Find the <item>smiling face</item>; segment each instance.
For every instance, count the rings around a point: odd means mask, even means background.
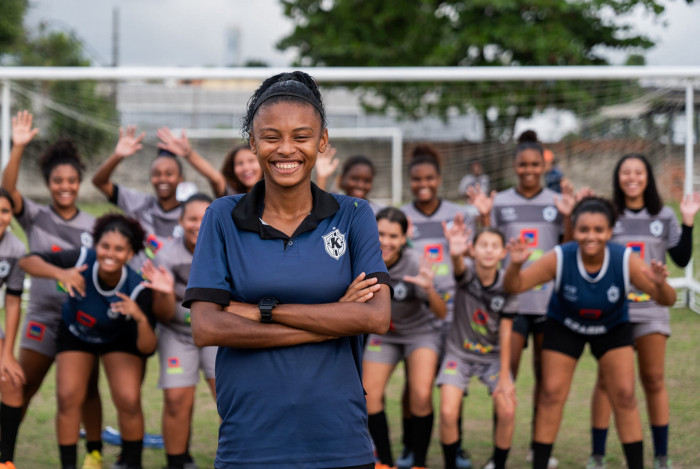
[[[371,167],[365,164],[358,163],[352,166],[341,179],[340,184],[340,188],[344,191],[346,195],[358,198],[365,199],[372,188],[374,174]]]
[[[50,173],[47,185],[50,193],[53,204],[60,209],[68,209],[75,206],[76,201],[80,185],[80,176],[75,167],[69,164],[58,164]]]
[[[541,187],[541,177],[544,171],[544,160],[542,154],[538,151],[534,149],[524,149],[517,154],[515,159],[514,168],[516,174],[518,178],[518,185],[521,190],[527,192],[538,191]]]
[[[233,170],[234,174],[238,180],[249,191],[262,177],[262,172],[256,156],[251,150],[245,149],[241,149],[235,155],[233,163]]]
[[[266,186],[276,186],[286,188],[296,187],[301,184],[310,184],[312,171],[316,161],[317,153],[326,150],[328,139],[327,129],[322,128],[321,121],[314,107],[309,104],[283,101],[262,106],[255,115],[250,142],[266,180]]]
[[[398,260],[401,250],[406,243],[406,236],[403,232],[401,226],[398,222],[392,222],[385,218],[378,221],[378,226],[380,246],[383,260],[387,266],[392,265]]]
[[[12,219],[12,207],[10,201],[5,197],[0,197],[0,237],[4,234],[7,228],[10,224]]]
[[[639,202],[643,203],[644,193],[647,187],[647,180],[648,176],[645,164],[642,160],[635,158],[627,158],[620,166],[618,173],[618,181],[621,189],[625,197],[626,202],[630,203]]]
[[[110,276],[121,272],[122,267],[131,259],[133,252],[129,239],[124,235],[116,231],[107,231],[102,234],[95,247],[97,261],[99,265],[98,270],[98,275],[103,276]]]
[[[187,247],[192,251],[194,250],[202,220],[209,203],[204,201],[190,201],[183,209],[180,219],[180,225],[182,226],[184,233],[184,240]]]
[[[612,238],[612,227],[610,226],[609,221],[605,214],[597,212],[584,212],[577,216],[573,234],[574,240],[578,242],[582,255],[590,257],[594,257],[602,254],[606,244]]]
[[[178,184],[183,181],[183,177],[175,158],[162,156],[155,159],[151,165],[150,176],[150,181],[153,187],[155,193],[159,200],[168,200],[174,198]]]
[[[505,257],[507,253],[503,240],[497,233],[484,232],[479,235],[474,244],[472,250],[475,262],[480,268],[489,269],[497,268],[499,264]]]
[[[410,170],[410,187],[416,201],[424,203],[430,202],[437,199],[437,195],[438,189],[441,183],[441,177],[437,169],[433,164],[427,163],[421,163],[413,166]]]

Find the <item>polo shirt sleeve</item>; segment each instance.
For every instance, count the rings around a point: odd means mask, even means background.
[[[388,271],[381,255],[377,224],[373,213],[368,203],[364,201],[356,206],[356,213],[353,219],[349,235],[349,245],[352,261],[353,279],[357,277],[360,273],[365,272],[367,278],[377,277],[379,284],[385,284],[390,286],[390,278]]]
[[[201,224],[194,254],[187,287],[182,305],[186,308],[190,308],[192,301],[201,301],[218,304],[224,306],[228,306],[231,298],[232,280],[227,260],[227,240],[220,212],[215,209],[216,200],[206,211]]]

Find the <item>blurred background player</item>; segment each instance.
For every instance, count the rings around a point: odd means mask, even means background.
[[[347,195],[367,200],[375,215],[384,207],[368,198],[369,194],[372,189],[375,173],[375,167],[370,158],[364,155],[354,155],[347,158],[342,165],[341,172],[335,185]],[[331,176],[339,164],[339,160],[334,157],[336,149],[332,147],[324,154],[319,154],[317,159],[316,170],[316,182],[319,187],[324,190],[329,190],[328,183]]]

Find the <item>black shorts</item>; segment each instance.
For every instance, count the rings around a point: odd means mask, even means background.
[[[142,357],[146,356],[139,351],[136,344],[136,338],[128,333],[116,340],[106,343],[91,343],[83,340],[71,333],[67,326],[61,320],[56,341],[57,353],[69,351],[77,351],[84,352],[100,356],[112,352],[122,352]]]
[[[589,343],[591,351],[597,360],[610,350],[621,347],[633,345],[632,330],[630,323],[623,323],[614,327],[604,334],[598,335],[586,335],[575,332],[554,319],[547,318],[544,329],[544,334],[543,349],[553,350],[570,356],[576,359],[580,358],[586,343]]]
[[[525,348],[527,348],[529,335],[532,334],[533,336],[544,332],[544,327],[547,317],[546,315],[532,314],[516,314],[513,320],[513,332],[517,333],[525,338]]]

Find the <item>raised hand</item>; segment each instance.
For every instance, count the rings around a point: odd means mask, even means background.
[[[147,319],[145,315],[136,302],[127,295],[121,292],[116,292],[116,294],[122,301],[113,302],[110,306],[112,311],[117,312],[137,322],[139,322]]]
[[[494,190],[487,196],[481,189],[478,183],[467,188],[467,195],[470,204],[477,208],[477,209],[482,216],[490,214],[493,206],[495,196],[497,192]]]
[[[32,128],[33,115],[27,110],[23,110],[18,112],[16,116],[12,118],[12,143],[16,146],[25,146],[36,136],[40,129],[37,128]]]
[[[680,210],[682,218],[682,222],[687,226],[693,226],[694,222],[694,218],[696,214],[700,208],[700,193],[694,191],[693,193],[685,195],[682,200],[680,206]]]
[[[593,197],[595,196],[594,190],[587,186],[585,186],[576,191],[575,196],[575,202],[577,203],[586,198]]]
[[[365,280],[365,273],[363,272],[357,276],[349,286],[344,295],[339,300],[339,302],[353,302],[364,303],[373,297],[374,293],[380,289],[380,285],[377,282],[377,278],[373,277]]]
[[[192,151],[191,145],[187,137],[184,129],[181,130],[181,135],[178,139],[168,127],[160,127],[157,132],[157,137],[161,140],[158,144],[159,148],[164,149],[178,156],[186,158],[189,156]]]
[[[337,149],[329,144],[325,152],[319,152],[317,156],[315,167],[317,178],[326,180],[333,175],[339,164],[339,160],[334,157],[337,151]]]
[[[174,293],[174,279],[172,275],[168,270],[161,266],[157,268],[148,258],[142,267],[142,273],[145,279],[142,283],[147,288],[164,293]]]
[[[450,256],[462,256],[467,255],[471,245],[470,240],[471,230],[468,229],[466,223],[465,223],[463,214],[458,213],[455,217],[451,225],[449,225],[445,222],[442,223],[444,236],[448,241]]]
[[[531,256],[531,252],[525,240],[521,239],[511,239],[507,245],[510,255],[510,262],[513,264],[523,264]]]
[[[566,217],[570,216],[576,203],[576,201],[573,186],[568,178],[563,178],[561,184],[562,192],[560,196],[554,196],[554,202],[555,206],[561,215]]]
[[[424,256],[421,260],[418,274],[414,276],[406,275],[403,278],[404,281],[414,284],[429,293],[434,287],[434,281],[435,273],[430,264],[430,261]]]
[[[59,279],[57,279],[67,291],[71,297],[75,297],[76,293],[81,296],[85,297],[85,280],[81,273],[88,268],[87,264],[84,264],[78,267],[63,269]]]
[[[129,125],[125,130],[120,127],[119,132],[119,138],[116,146],[114,152],[118,157],[125,158],[130,157],[138,151],[143,148],[142,142],[146,135],[143,131],[138,137],[136,134],[136,125]]]
[[[669,275],[668,268],[663,262],[654,260],[653,259],[648,267],[643,270],[648,279],[656,285],[660,285],[664,283]]]

